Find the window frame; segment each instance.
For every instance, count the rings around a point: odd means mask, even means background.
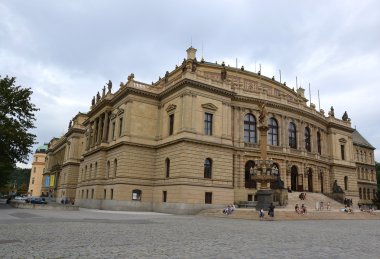
[[[289,122],[288,129],[288,143],[290,148],[297,149],[297,128],[294,122]]]
[[[275,118],[271,117],[269,120],[268,125],[268,144],[274,146],[279,146],[279,129],[277,120]]]
[[[244,142],[247,143],[257,143],[257,124],[256,117],[251,113],[247,113],[244,117]]]
[[[207,179],[212,179],[212,170],[213,162],[211,158],[206,158],[204,161],[204,178]]]
[[[309,152],[311,152],[311,132],[309,127],[305,127],[304,137],[305,139],[304,138],[305,142],[305,149]]]
[[[204,133],[205,135],[212,136],[213,134],[213,115],[215,114],[208,112],[204,112]]]

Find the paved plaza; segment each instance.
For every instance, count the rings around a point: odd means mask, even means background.
[[[124,212],[81,209],[77,211],[64,211],[16,209],[0,203],[0,258],[267,258],[378,258],[379,254],[378,245],[380,241],[380,220],[340,220],[298,221],[266,221],[203,217],[199,216],[178,216],[147,212]]]

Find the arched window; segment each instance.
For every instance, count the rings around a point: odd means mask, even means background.
[[[110,176],[110,161],[107,161],[107,173],[106,171],[107,175],[106,175],[108,179]]]
[[[255,118],[252,114],[248,114],[245,116],[244,123],[244,139],[246,143],[256,143],[256,122]]]
[[[370,196],[370,189],[367,189],[367,199],[370,200],[371,199]]]
[[[210,158],[206,158],[204,162],[204,178],[206,178],[211,179],[212,175],[212,160]]]
[[[366,200],[367,199],[366,196],[366,190],[367,189],[363,188],[363,199]]]
[[[89,179],[93,178],[92,177],[92,164],[90,164],[89,175]]]
[[[166,158],[165,162],[166,174],[166,178],[169,178],[170,176],[170,159],[168,158]]]
[[[116,177],[117,171],[117,160],[115,157],[114,162],[114,170],[113,177]]]
[[[364,154],[364,162],[367,162],[367,155],[365,151]]]
[[[344,178],[344,190],[348,190],[348,178],[346,175]]]
[[[278,136],[278,124],[276,120],[277,119],[271,118],[269,120],[268,128],[269,126],[268,135],[268,144],[271,145],[277,146],[279,145]]]
[[[359,188],[359,199],[362,199],[362,190],[363,189]]]
[[[134,189],[132,192],[132,200],[137,201],[141,201],[142,193],[142,191],[138,189]]]
[[[294,123],[290,121],[288,130],[289,136],[289,145],[291,148],[295,148],[296,150],[297,146],[296,131],[296,127]]]
[[[255,164],[253,160],[250,160],[246,162],[245,167],[245,188],[257,188],[257,183],[251,179],[251,175],[252,175]]]
[[[95,165],[95,169],[94,178],[98,177],[97,176],[97,166],[98,168],[97,163],[96,161]]]
[[[360,151],[360,161],[363,162],[363,153],[364,152]]]
[[[368,169],[365,169],[365,179],[368,180],[369,180],[369,174]]]
[[[317,143],[318,153],[321,154],[321,135],[319,131],[317,133]]]
[[[85,167],[84,180],[88,179],[87,178],[87,164]]]
[[[310,152],[311,152],[311,140],[310,140],[311,138],[310,131],[309,127],[305,127],[305,149]]]

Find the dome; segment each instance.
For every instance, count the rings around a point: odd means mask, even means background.
[[[36,149],[36,153],[47,153],[48,147],[48,146],[49,145],[45,144],[41,146],[40,146]]]

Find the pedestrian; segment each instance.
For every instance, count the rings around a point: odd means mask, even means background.
[[[268,215],[272,218],[274,217],[274,211],[275,207],[272,202],[269,207]]]
[[[263,220],[264,218],[264,211],[262,207],[259,212],[259,216],[260,220]]]

